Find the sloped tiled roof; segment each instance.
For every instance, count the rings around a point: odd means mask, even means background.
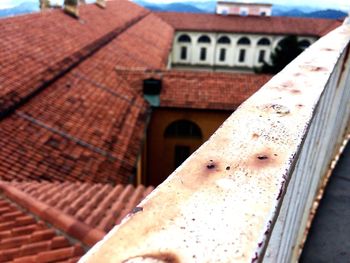
[[[165,107],[203,109],[222,110],[234,110],[242,103],[264,85],[267,81],[271,79],[272,75],[261,75],[245,73],[230,73],[210,72],[172,71],[145,72],[138,70],[117,69],[118,72],[137,92],[142,93],[143,79],[154,78],[162,80],[162,90],[160,96],[160,106]]]
[[[147,196],[153,189],[153,187],[146,187],[142,185],[135,187],[132,185],[120,185],[113,186],[108,184],[74,183],[69,182],[59,183],[37,182],[13,182],[7,184],[7,187],[12,187],[31,197],[37,202],[42,202],[50,207],[55,208],[61,212],[61,214],[66,214],[91,227],[104,232],[108,232],[113,226],[117,224],[129,213],[135,208],[137,204]]]
[[[3,195],[12,200],[35,215],[70,235],[78,239],[85,244],[90,245],[96,243],[107,232],[115,225],[119,223],[128,214],[155,188],[151,186],[147,187],[140,185],[136,187],[132,185],[120,185],[113,186],[109,184],[84,183],[76,182],[53,183],[45,182],[0,182],[0,191]],[[84,230],[83,233],[73,229],[75,227],[79,230]]]
[[[156,14],[174,27],[177,31],[192,31],[215,32],[249,33],[252,34],[272,34],[293,35],[314,36],[319,37],[327,33],[341,25],[341,21],[326,19],[307,18],[285,17],[274,17],[250,16],[246,17],[240,16],[227,16],[211,14],[184,13],[174,12],[158,12]]]
[[[127,183],[133,180],[134,169],[144,135],[148,113],[148,106],[141,96],[133,91],[124,80],[117,75],[114,69],[117,64],[127,65],[131,63],[136,67],[161,68],[166,67],[168,52],[171,46],[173,29],[156,16],[151,13],[131,24],[124,20],[128,27],[108,43],[60,77],[38,93],[28,102],[0,123],[0,177],[4,180],[14,180],[83,181],[110,183]],[[132,4],[126,4],[122,1],[108,2],[107,10],[118,9],[117,16],[121,13],[142,14],[146,13]],[[81,22],[65,15],[61,17],[64,25],[66,20],[80,25],[82,21],[87,21],[84,15],[84,7],[81,12]],[[63,11],[57,10],[47,13],[60,17]],[[97,9],[96,14],[97,20],[106,14]],[[24,27],[26,24],[17,24],[17,27]],[[53,33],[47,32],[49,40]],[[14,25],[20,20],[11,20]],[[31,84],[27,83],[24,87],[29,88]],[[92,30],[90,27],[83,30]],[[143,57],[146,52],[149,56]]]
[[[0,123],[0,143],[2,147],[0,154],[0,175],[4,180],[21,179],[44,180],[59,181],[72,180],[102,182],[122,182],[127,183],[133,171],[144,134],[145,125],[148,107],[141,97],[131,91],[123,82],[118,80],[111,63],[110,68],[100,64],[104,69],[107,77],[97,83],[99,71],[91,70],[89,74],[85,74],[78,69],[72,72],[38,95],[20,109]]]
[[[178,72],[174,71],[164,77],[164,86],[160,97],[161,101],[161,106],[166,107],[194,108],[201,109],[234,110],[242,103],[252,95],[266,83],[273,76],[267,75],[262,75],[239,73],[241,74],[194,72]]]
[[[86,250],[102,239],[104,235],[130,213],[138,213],[141,208],[136,207],[153,189],[153,187],[122,185],[112,186],[108,184],[74,183],[67,182],[63,183],[35,182],[0,182],[0,262],[21,262],[25,263],[32,262],[76,262],[84,253],[83,246]]]
[[[55,229],[49,227],[42,221],[35,218],[30,214],[18,208],[18,206],[2,196],[0,196],[0,262],[16,262],[20,263],[41,262],[76,262],[84,253],[82,246],[78,244],[73,244],[64,236],[56,233]]]
[[[113,51],[118,55],[119,59],[116,65],[123,67],[150,69],[165,69],[167,65],[167,61],[172,44],[174,31],[172,27],[154,14],[149,15],[139,23],[132,27],[119,37]]]
[[[33,95],[54,79],[61,76],[65,72],[90,55],[131,25],[139,20],[149,12],[144,9],[125,0],[108,1],[108,8],[102,9],[94,5],[80,5],[80,17],[79,21],[65,14],[60,10],[45,11],[40,13],[2,19],[0,21],[0,55],[1,59],[0,76],[0,115],[12,108],[18,103]]]

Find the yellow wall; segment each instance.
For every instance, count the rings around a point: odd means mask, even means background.
[[[152,113],[152,117],[149,126],[147,134],[147,142],[145,145],[143,160],[143,176],[142,180],[143,184],[156,186],[167,178],[174,170],[174,149],[175,145],[183,145],[190,146],[192,153],[209,138],[229,116],[232,113],[225,111],[199,110],[155,108]],[[202,131],[203,139],[186,139],[164,138],[164,133],[167,127],[176,120],[188,120],[197,124]]]

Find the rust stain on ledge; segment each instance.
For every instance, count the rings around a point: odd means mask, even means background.
[[[135,207],[131,212],[131,214],[135,214],[143,211],[143,207]]]
[[[257,107],[261,110],[267,113],[268,114],[276,114],[282,117],[282,116],[286,116],[286,115],[290,114],[290,110],[287,106],[279,104],[273,103],[271,104],[267,104]]]
[[[310,65],[309,65],[305,63],[301,65],[300,64],[300,68],[301,68],[306,71],[313,72],[327,72],[328,70],[327,68],[318,66]]]
[[[211,160],[210,161],[206,163],[205,168],[205,172],[208,172],[206,173],[211,172],[209,173],[213,172],[217,172],[220,171],[219,167],[219,163],[215,161]]]
[[[152,254],[148,254],[140,256],[138,256],[122,261],[122,263],[132,263],[143,262],[149,260],[153,261],[151,262],[166,263],[180,263],[180,262],[177,256],[171,253],[167,252],[165,253],[161,253],[155,254],[157,253]]]
[[[300,91],[302,90],[294,89],[293,89],[289,91],[291,92],[291,93],[296,95],[297,94],[303,93]]]
[[[280,162],[280,160],[278,154],[273,152],[269,149],[267,149],[265,150],[253,155],[248,162],[248,167],[252,168],[253,169],[260,169],[264,168],[277,166]]]

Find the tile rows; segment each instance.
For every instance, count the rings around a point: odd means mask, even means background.
[[[271,79],[272,75],[261,75],[241,73],[237,73],[233,74],[229,73],[207,72],[171,71],[166,71],[153,73],[139,70],[122,69],[118,69],[118,73],[123,77],[136,92],[142,93],[143,80],[149,78],[162,79],[162,90],[160,96],[160,107],[167,107],[203,109],[222,110],[234,110],[242,103],[259,89],[268,81]]]
[[[2,19],[0,21],[0,55],[1,59],[0,76],[0,110],[1,114],[33,94],[41,87],[54,78],[60,75],[102,44],[103,40],[109,33],[127,26],[132,21],[146,14],[146,10],[125,0],[121,1],[113,1],[108,3],[108,8],[104,9],[99,8],[95,5],[84,5],[80,7],[80,17],[79,21],[65,14],[60,10],[51,10],[40,13]]]
[[[16,180],[82,181],[109,183],[127,183],[132,180],[136,159],[139,154],[149,110],[148,106],[141,96],[131,89],[127,83],[116,73],[115,66],[125,62],[121,58],[120,54],[124,52],[135,65],[156,68],[162,68],[166,67],[167,52],[170,47],[173,31],[160,18],[151,14],[129,28],[99,51],[76,67],[33,98],[14,114],[0,123],[0,144],[3,148],[0,152],[0,177],[4,180]],[[149,51],[150,57],[145,59],[143,55]],[[151,32],[150,28],[157,29],[157,34]],[[144,50],[139,51],[138,46],[143,46]],[[140,40],[147,44],[141,45]]]
[[[135,187],[132,185],[122,185],[112,186],[108,184],[75,183],[67,182],[62,183],[34,182],[12,182],[11,185],[35,199],[59,210],[63,213],[67,214],[84,223],[91,227],[102,231],[107,232],[115,225],[120,223],[122,219],[136,207],[153,189],[153,187],[146,187],[142,185]]]
[[[64,236],[56,233],[54,229],[50,228],[43,222],[37,220],[27,212],[21,210],[14,204],[0,195],[0,262],[21,262],[25,263],[36,262],[76,262],[84,253],[82,246],[78,244],[73,244]]]
[[[116,160],[102,155],[71,140],[15,115],[3,121],[0,125],[0,176],[2,180],[33,180],[40,181],[44,180],[51,181],[84,181],[114,183],[117,181],[126,182],[128,177],[122,177],[115,171],[119,171],[122,163],[124,164],[126,160],[122,162]],[[132,173],[131,163],[124,166],[129,169],[124,173]]]
[[[252,33],[292,35],[296,35],[315,36],[319,37],[324,35],[339,26],[343,22],[330,19],[324,19],[292,17],[271,17],[251,16],[247,17],[239,16],[226,16],[211,14],[178,13],[172,12],[160,12],[156,14],[173,26],[176,30],[183,31],[216,32]]]

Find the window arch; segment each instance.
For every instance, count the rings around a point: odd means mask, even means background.
[[[170,124],[166,129],[164,133],[164,137],[167,138],[195,138],[202,139],[202,133],[200,128],[198,125],[191,121],[185,120],[177,120]]]
[[[237,43],[239,44],[237,45],[250,45],[251,44],[251,40],[250,42],[249,38],[245,37],[243,37],[239,39]]]
[[[231,40],[226,36],[223,36],[219,38],[217,42],[220,44],[231,44]]]
[[[271,44],[270,40],[266,38],[263,38],[259,40],[257,44],[261,46],[267,46]]]
[[[299,42],[299,46],[304,49],[310,46],[311,44],[311,42],[310,41],[305,39],[306,40],[303,40]]]
[[[211,43],[211,41],[209,37],[205,35],[203,35],[198,39],[198,43]]]
[[[189,36],[185,34],[181,35],[178,37],[178,42],[183,43],[190,43],[191,41],[191,40],[190,36]]]

